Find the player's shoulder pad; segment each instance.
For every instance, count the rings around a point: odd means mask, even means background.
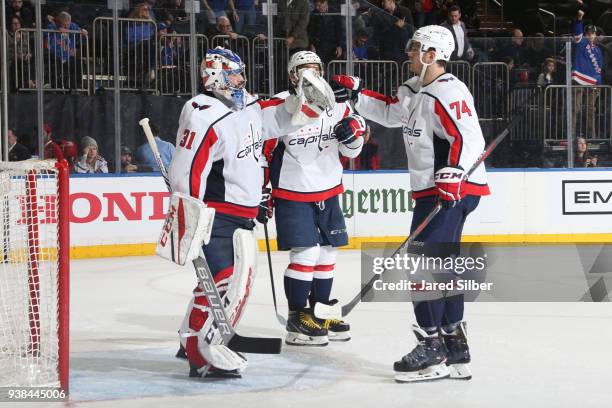
[[[410,94],[414,94],[418,93],[417,89],[419,88],[418,84],[419,78],[418,76],[413,76],[415,77],[410,78],[400,85],[398,92],[401,91],[406,92]]]
[[[470,95],[469,91],[463,82],[450,73],[446,73],[437,78],[437,79],[424,89],[424,93],[429,95],[441,101],[452,101],[465,99]]]

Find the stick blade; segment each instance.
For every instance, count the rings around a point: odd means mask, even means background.
[[[239,352],[261,354],[280,354],[282,347],[282,339],[280,338],[245,337],[235,334],[231,339],[228,346],[231,350]]]
[[[342,313],[341,304],[337,303],[333,305],[329,305],[321,303],[316,303],[314,310],[315,316],[320,319],[341,319]]]

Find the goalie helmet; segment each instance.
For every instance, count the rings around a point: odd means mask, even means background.
[[[418,42],[420,46],[419,50],[421,63],[423,61],[423,54],[431,49],[436,50],[436,61],[449,61],[452,53],[454,52],[455,46],[453,35],[447,28],[436,25],[430,25],[419,28],[414,34],[411,40],[409,40],[406,46],[406,52],[410,51],[411,47],[414,42]]]
[[[287,68],[291,82],[295,86],[297,83],[299,71],[299,67],[304,65],[311,64],[317,64],[320,70],[319,74],[322,75],[323,73],[323,64],[320,58],[316,53],[309,51],[299,51],[292,55],[288,63],[288,67]]]
[[[201,66],[201,75],[205,89],[226,100],[239,109],[243,109],[246,101],[245,83],[246,85],[245,70],[245,66],[240,57],[236,53],[222,47],[208,50]],[[230,77],[230,75],[242,75],[242,80],[239,84],[235,84]]]

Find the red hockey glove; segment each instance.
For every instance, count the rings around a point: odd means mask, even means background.
[[[359,93],[363,88],[363,81],[359,77],[343,75],[334,75],[332,78],[331,87],[334,92],[335,98],[337,103],[341,103],[345,102],[350,99],[355,102]],[[349,95],[349,90],[352,91]]]
[[[462,167],[458,166],[449,166],[438,170],[435,173],[434,179],[438,194],[443,203],[454,206],[456,202],[462,200],[462,191],[465,173]]]
[[[366,131],[367,126],[364,118],[356,114],[350,114],[344,118],[335,125],[333,130],[336,138],[339,142],[346,145],[351,143],[360,137],[363,137]]]

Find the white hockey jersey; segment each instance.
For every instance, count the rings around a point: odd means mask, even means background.
[[[402,127],[408,162],[413,199],[436,194],[434,175],[435,171],[446,166],[460,166],[467,172],[476,161],[484,149],[485,143],[472,96],[466,86],[452,74],[445,73],[419,91],[415,91],[418,77],[413,77],[400,86],[396,97],[392,98],[364,89],[359,95],[355,108],[359,114],[386,127]],[[468,179],[463,190],[463,195],[490,195],[487,183],[485,165],[481,164]]]
[[[334,126],[353,111],[347,103],[341,103],[323,113],[314,124],[305,126],[294,132],[284,135],[277,139],[267,140],[264,145],[264,152],[268,165],[269,176],[272,186],[272,196],[292,201],[311,202],[322,201],[342,193],[344,189],[342,182],[342,176],[343,168],[339,157],[339,153],[346,157],[353,158],[358,156],[363,145],[363,138],[359,138],[347,146],[338,142],[333,133]],[[281,92],[274,97],[284,100],[289,96],[289,92]]]
[[[290,125],[291,116],[283,106],[284,99],[259,100],[249,94],[244,110],[234,111],[212,96],[201,94],[191,99],[184,105],[180,117],[175,152],[169,170],[169,176],[172,189],[199,198],[218,212],[248,218],[256,217],[261,197],[261,187],[263,182],[262,161],[262,147],[267,134],[273,137],[298,128]]]

